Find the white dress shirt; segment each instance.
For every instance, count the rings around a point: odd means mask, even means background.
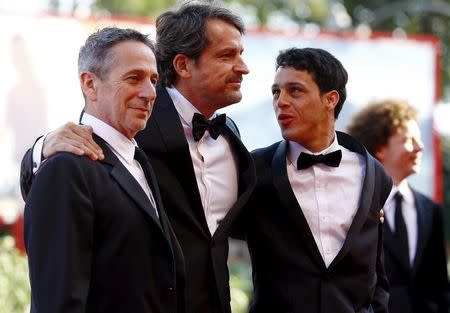
[[[192,130],[192,118],[195,113],[200,113],[176,88],[166,88],[172,100],[179,115],[189,147],[197,183],[201,198],[205,216],[211,236],[213,235],[221,221],[225,216],[237,200],[238,190],[238,176],[237,163],[231,147],[227,139],[222,134],[215,140],[210,136],[208,130],[198,142],[193,139]]]
[[[366,166],[364,157],[339,145],[335,136],[333,143],[326,149],[318,153],[313,153],[297,143],[289,142],[287,157],[287,171],[289,180],[294,193],[304,215],[326,266],[328,267],[341,249],[344,243],[348,231],[359,206],[359,202]],[[301,152],[313,154],[329,153],[340,149],[342,153],[342,159],[339,167],[330,167],[321,163],[302,170],[297,170],[297,160]]]
[[[409,260],[412,266],[416,252],[417,246],[417,238],[418,234],[417,225],[417,212],[415,207],[415,203],[413,194],[408,184],[406,178],[397,186],[393,186],[390,194],[385,203],[384,208],[385,217],[392,232],[395,232],[395,195],[398,191],[402,194],[403,198],[402,203],[402,213],[404,221],[405,222],[408,236],[409,254]]]
[[[140,163],[134,159],[135,146],[137,146],[135,139],[130,140],[114,128],[95,117],[85,112],[84,113],[81,120],[82,124],[90,126],[93,128],[93,132],[104,140],[105,140],[107,145],[136,180],[142,188],[153,206],[156,210],[156,203]],[[44,138],[42,138],[35,144],[33,152],[34,173],[41,164],[41,157],[42,145]],[[159,211],[155,210],[157,215]]]

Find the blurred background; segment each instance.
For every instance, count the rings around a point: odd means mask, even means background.
[[[270,144],[281,138],[272,109],[270,88],[274,73],[274,60],[279,51],[292,46],[303,47],[309,46],[327,49],[340,59],[349,73],[348,98],[337,124],[338,130],[344,130],[353,113],[372,100],[391,98],[406,99],[418,109],[425,148],[422,172],[411,177],[410,184],[443,204],[446,218],[446,240],[450,248],[450,118],[450,1],[424,0],[391,1],[387,0],[224,0],[215,2],[229,8],[243,17],[248,30],[244,40],[244,58],[251,72],[243,81],[243,101],[224,110],[238,125],[244,142],[249,150]],[[29,287],[26,256],[23,249],[22,216],[24,203],[20,195],[19,172],[21,158],[37,137],[69,121],[77,122],[83,103],[77,76],[77,57],[79,48],[89,34],[101,27],[113,25],[136,28],[155,37],[154,20],[161,12],[181,2],[174,0],[0,0],[0,170],[0,305],[0,313],[21,313],[29,311]],[[231,275],[233,313],[245,312],[251,297],[251,271],[245,243],[232,240],[229,260]]]

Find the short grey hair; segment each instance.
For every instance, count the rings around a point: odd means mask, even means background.
[[[88,37],[84,45],[80,49],[78,59],[78,69],[79,73],[86,71],[89,71],[95,74],[101,79],[107,76],[111,68],[111,62],[113,59],[113,55],[109,52],[113,46],[119,43],[127,41],[134,41],[143,43],[151,49],[155,54],[155,48],[153,42],[149,39],[148,35],[145,35],[138,31],[133,29],[124,29],[116,27],[106,27],[95,32]]]

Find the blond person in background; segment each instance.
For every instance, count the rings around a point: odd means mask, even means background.
[[[364,144],[370,153],[380,161],[393,180],[394,186],[384,207],[385,216],[384,231],[385,266],[390,285],[389,313],[447,313],[449,289],[444,242],[442,208],[430,199],[410,186],[406,180],[409,176],[419,171],[421,159],[424,147],[415,109],[405,101],[391,99],[372,103],[356,114],[348,128],[348,132]]]

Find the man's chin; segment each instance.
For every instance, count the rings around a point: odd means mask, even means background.
[[[421,165],[419,164],[415,165],[414,165],[411,170],[412,174],[414,174],[419,173],[421,169]]]
[[[144,129],[145,129],[148,119],[141,119],[137,121],[136,121],[134,125],[133,126],[134,131],[138,132],[143,130]]]
[[[295,138],[295,137],[289,129],[285,128],[281,128],[281,134],[284,140],[296,142],[298,141],[298,138]]]
[[[237,91],[232,92],[230,96],[231,100],[232,98],[233,103],[236,103],[241,101],[242,99],[242,94],[240,90],[235,90]]]
[[[226,99],[226,101],[223,101],[223,102],[219,109],[222,108],[235,104],[240,102],[242,98],[242,95],[239,91],[239,93],[234,93],[229,95]]]

